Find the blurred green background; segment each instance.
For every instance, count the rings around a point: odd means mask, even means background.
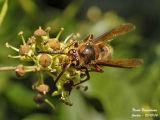
[[[124,69],[105,67],[104,69],[104,73],[91,73],[91,80],[83,84],[90,86],[87,92],[81,91],[73,90],[70,99],[75,104],[71,107],[62,103],[55,98],[49,97],[56,107],[56,111],[53,111],[49,106],[45,105],[41,107],[37,107],[33,101],[33,97],[36,93],[33,92],[31,88],[32,82],[37,78],[36,74],[28,74],[22,78],[17,78],[15,74],[11,72],[0,72],[0,120],[90,120],[128,120],[132,119],[137,120],[159,120],[160,117],[151,117],[147,118],[143,117],[137,118],[132,118],[133,108],[142,109],[140,108],[151,109],[156,109],[158,114],[160,114],[160,54],[160,1],[158,0],[110,0],[64,0],[9,0],[6,8],[2,10],[4,0],[0,0],[0,12],[1,10],[4,14],[3,20],[0,21],[0,66],[18,65],[20,61],[13,59],[8,59],[7,54],[16,54],[15,52],[9,49],[5,48],[5,41],[17,47],[21,44],[21,41],[17,34],[23,29],[25,38],[31,36],[36,29],[40,26],[44,28],[48,26],[52,26],[52,36],[56,35],[61,27],[65,29],[62,35],[61,39],[63,39],[73,32],[79,32],[81,35],[81,39],[85,38],[89,33],[93,33],[95,37],[123,23],[130,22],[136,25],[136,30],[133,32],[115,39],[111,44],[114,49],[114,58],[133,58],[131,57],[143,58],[144,63],[141,67],[133,69]]]

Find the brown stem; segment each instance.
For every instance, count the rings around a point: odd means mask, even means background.
[[[0,72],[5,71],[13,71],[18,67],[14,66],[8,66],[6,67],[0,67]],[[23,67],[27,70],[25,71],[37,71],[38,70],[37,66],[25,66]]]
[[[0,67],[0,71],[12,71],[16,69],[16,67],[10,66],[8,67]]]

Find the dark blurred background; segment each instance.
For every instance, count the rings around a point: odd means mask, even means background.
[[[114,58],[141,58],[145,61],[141,67],[133,69],[123,69],[104,67],[104,73],[91,73],[91,79],[84,84],[90,86],[87,92],[81,91],[73,90],[70,99],[75,104],[71,107],[62,103],[55,98],[49,97],[56,107],[56,111],[53,111],[49,106],[45,105],[41,107],[37,107],[33,100],[33,96],[36,94],[31,90],[32,81],[36,79],[36,75],[31,73],[22,78],[17,78],[13,72],[0,72],[0,120],[67,120],[65,119],[74,120],[86,120],[90,119],[95,120],[126,120],[133,119],[132,114],[134,113],[133,108],[156,109],[158,114],[160,114],[160,68],[160,2],[159,0],[123,0],[119,1],[115,0],[47,0],[8,0],[8,8],[0,28],[0,66],[5,66],[16,65],[20,63],[18,60],[6,58],[8,54],[16,54],[15,52],[9,49],[5,48],[5,43],[8,42],[13,45],[18,47],[21,43],[20,39],[17,34],[23,29],[25,38],[31,36],[36,29],[41,25],[44,29],[48,26],[52,26],[52,36],[55,36],[62,26],[65,29],[62,35],[61,39],[65,38],[73,32],[79,32],[81,35],[81,39],[85,38],[89,33],[93,33],[95,37],[123,23],[129,22],[135,24],[136,30],[133,32],[120,37],[111,42],[114,49]],[[150,118],[140,117],[139,120],[159,120],[159,117],[148,117]],[[0,11],[3,5],[4,0],[0,0]],[[137,120],[139,118],[133,118]]]

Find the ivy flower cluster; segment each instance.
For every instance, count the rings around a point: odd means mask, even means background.
[[[40,27],[36,30],[35,30],[33,35],[26,40],[25,39],[23,35],[23,32],[19,32],[19,34],[18,34],[21,38],[22,39],[22,43],[19,48],[17,48],[13,46],[8,43],[6,43],[6,47],[12,49],[18,53],[16,56],[10,55],[7,57],[19,59],[22,61],[26,61],[31,62],[34,64],[31,66],[26,66],[21,64],[16,66],[17,67],[4,67],[0,68],[2,70],[11,70],[15,71],[17,75],[23,77],[26,73],[31,72],[36,72],[39,74],[39,78],[37,78],[37,82],[32,85],[34,90],[38,92],[37,96],[34,97],[34,101],[39,104],[41,104],[45,102],[49,102],[46,98],[45,100],[45,95],[51,93],[52,96],[60,96],[60,100],[62,100],[65,104],[69,105],[73,105],[72,104],[69,99],[69,96],[73,88],[77,88],[77,89],[81,88],[85,90],[87,90],[87,86],[84,86],[80,85],[82,80],[86,78],[85,72],[84,70],[69,66],[66,70],[65,66],[69,64],[73,64],[71,58],[72,59],[71,55],[69,55],[73,53],[70,52],[73,47],[73,43],[79,39],[79,34],[72,34],[67,37],[64,41],[60,42],[59,38],[64,29],[62,27],[61,29],[55,38],[51,38],[50,35],[51,28],[49,27],[45,30]],[[51,85],[53,88],[53,91],[49,91],[52,90],[45,82],[44,75],[45,74],[46,74],[50,76],[53,80],[53,85]]]

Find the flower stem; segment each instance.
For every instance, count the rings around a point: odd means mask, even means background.
[[[0,67],[0,71],[12,71],[16,69],[16,67],[10,66],[6,67]]]

